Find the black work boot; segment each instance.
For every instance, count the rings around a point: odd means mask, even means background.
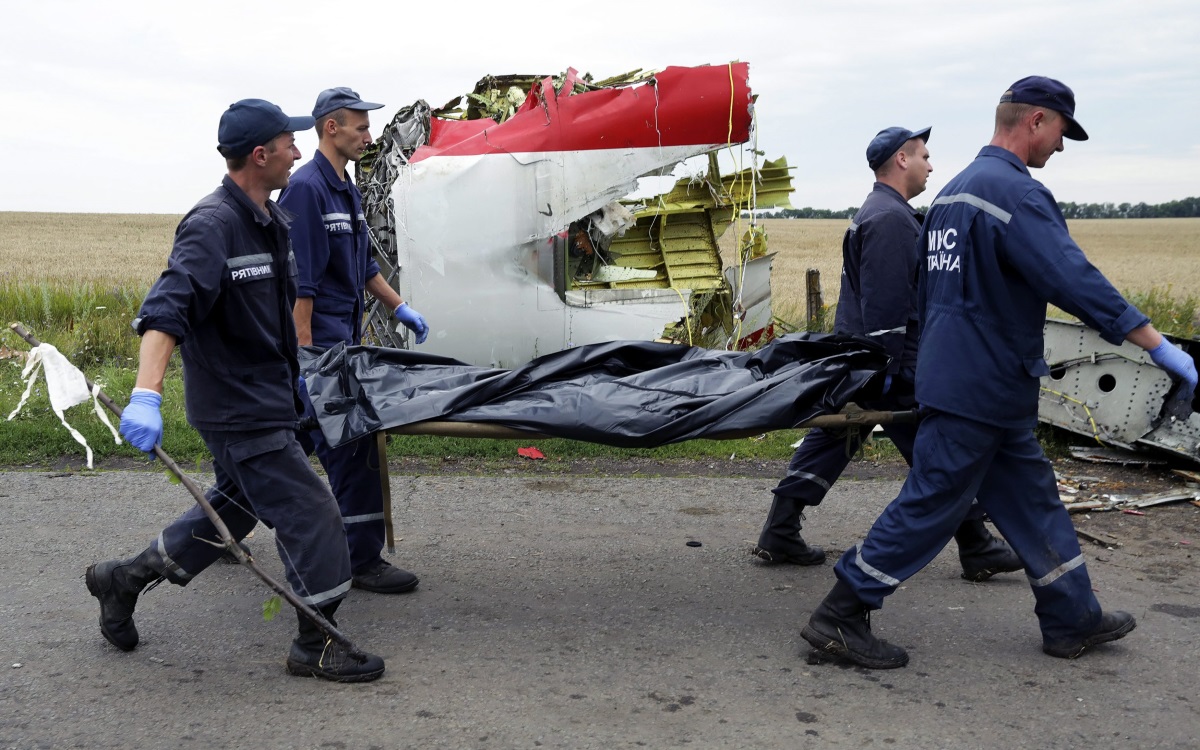
[[[352,587],[377,593],[392,594],[409,593],[417,588],[419,581],[418,577],[410,572],[392,565],[380,557],[376,562],[364,569],[352,575]]]
[[[751,553],[768,565],[784,564],[807,565],[821,565],[827,556],[822,548],[807,544],[799,533],[802,527],[803,512],[804,505],[796,499],[775,495],[757,545],[752,548]]]
[[[1021,571],[1024,567],[1020,559],[1006,542],[992,535],[982,519],[973,519],[967,518],[960,526],[954,535],[959,548],[959,559],[963,569],[962,578],[974,582],[981,582],[998,573]]]
[[[99,600],[101,609],[99,621],[102,634],[110,643],[124,651],[132,651],[139,643],[139,636],[132,618],[138,596],[149,584],[162,578],[163,561],[152,546],[136,556],[123,560],[113,560],[91,565],[86,569],[85,580],[89,592]]]
[[[908,656],[904,649],[877,638],[871,633],[869,608],[856,597],[852,588],[839,580],[811,616],[809,622],[803,629],[801,635],[813,647],[815,656],[832,655],[861,666],[873,669],[888,669],[902,667],[908,663]]]
[[[353,656],[344,645],[327,637],[316,624],[297,611],[299,632],[291,646],[286,662],[287,671],[292,675],[316,677],[336,682],[366,682],[378,679],[384,673],[385,663],[380,657],[365,653]],[[333,615],[340,601],[317,609],[329,622],[336,627]]]
[[[1131,614],[1121,611],[1105,612],[1095,627],[1087,633],[1075,638],[1043,642],[1043,650],[1046,654],[1060,658],[1075,658],[1081,655],[1087,647],[1120,639],[1136,628],[1136,620]]]

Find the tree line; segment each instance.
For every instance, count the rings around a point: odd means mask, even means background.
[[[1189,197],[1184,199],[1157,204],[1136,203],[1132,204],[1058,202],[1059,207],[1067,219],[1147,218],[1200,218],[1200,197]],[[839,210],[805,207],[774,210],[760,213],[760,218],[811,219],[850,219],[857,212],[858,206]],[[929,207],[919,207],[919,211],[926,212]]]

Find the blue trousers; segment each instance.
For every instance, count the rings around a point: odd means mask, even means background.
[[[342,599],[350,588],[350,566],[340,514],[332,494],[312,468],[291,427],[244,432],[199,432],[214,457],[215,484],[205,496],[238,542],[252,530],[258,519],[275,530],[277,547],[289,583],[296,594],[311,606],[322,606]],[[162,531],[154,545],[166,565],[165,576],[172,582],[183,586],[222,555],[223,550],[207,541],[221,542],[215,527],[198,505],[192,507]]]
[[[1036,601],[1035,610],[1045,640],[1074,637],[1095,627],[1101,616],[1072,522],[1059,497],[1053,471],[1031,429],[1004,429],[937,411],[920,422],[913,455],[913,466],[898,497],[884,510],[864,540],[844,553],[834,568],[838,578],[853,588],[861,602],[872,608],[881,608],[883,599],[932,560],[950,540],[976,498],[1024,564]]]
[[[333,448],[319,430],[298,433],[299,442],[307,454],[316,453],[326,473],[340,512],[349,550],[352,572],[358,574],[379,560],[385,541],[382,486],[379,471],[380,463],[376,439],[371,436]],[[307,392],[303,387],[301,393],[305,406],[306,416],[316,416]]]
[[[846,437],[830,430],[815,428],[809,431],[791,458],[787,472],[774,489],[775,498],[769,511],[760,538],[760,544],[769,548],[784,544],[795,535],[800,526],[800,516],[804,508],[819,505],[832,486],[846,469],[857,449],[857,444],[848,444]],[[895,423],[883,426],[885,435],[890,438],[911,468],[918,425],[907,423]],[[915,404],[884,401],[870,407],[889,411],[911,408]],[[973,520],[983,519],[985,512],[980,504],[972,503],[966,518]]]

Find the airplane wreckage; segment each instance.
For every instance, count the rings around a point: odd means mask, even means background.
[[[406,381],[407,400],[384,396],[392,417],[372,401],[358,427],[347,400],[366,404],[365,391],[380,390],[372,358],[346,351],[340,378],[327,379],[329,399],[344,404],[336,429],[341,439],[424,420],[471,418],[526,429],[538,429],[479,401],[456,418],[453,397],[425,398],[456,383],[476,389],[485,381],[538,371],[531,361],[549,355],[541,369],[572,370],[570,349],[579,363],[588,362],[602,342],[672,341],[710,350],[743,350],[774,338],[769,289],[771,262],[764,231],[751,220],[739,243],[736,263],[725,268],[716,243],[743,211],[787,206],[792,180],[785,160],[758,162],[759,151],[751,144],[751,167],[722,175],[715,154],[753,141],[754,97],[749,88],[747,63],[723,65],[635,72],[598,82],[577,74],[485,76],[470,93],[434,110],[424,100],[399,110],[358,165],[357,175],[376,259],[389,282],[429,320],[433,330],[418,352],[407,352],[407,335],[374,300],[367,307],[368,338],[394,351],[388,364],[450,366],[451,377]],[[1178,457],[1200,462],[1200,413],[1172,398],[1169,378],[1138,351],[1111,346],[1079,324],[1048,322],[1045,353],[1052,373],[1042,381],[1040,420],[1122,449],[1162,449]],[[653,198],[631,198],[641,177],[670,175],[678,164],[707,157],[707,169]],[[837,410],[872,373],[865,354],[857,351],[836,399],[827,399],[824,411]],[[626,444],[653,444],[658,439],[625,437]],[[1197,356],[1200,342],[1175,341]],[[335,385],[355,381],[356,398]],[[758,372],[759,362],[737,362]]]
[[[422,100],[398,112],[359,164],[358,179],[378,261],[385,276],[433,327],[422,350],[479,365],[508,368],[565,348],[604,341],[669,339],[710,348],[746,348],[770,329],[770,256],[765,253],[765,233],[753,226],[745,233],[737,265],[723,268],[717,240],[742,211],[786,205],[792,188],[785,160],[757,164],[758,151],[750,149],[751,167],[722,176],[716,154],[752,141],[754,97],[748,86],[748,63],[631,73],[596,83],[570,69],[560,76],[487,76],[471,93],[435,110]],[[629,198],[643,176],[667,176],[683,161],[708,155],[708,170],[680,181],[666,194],[639,200]],[[387,311],[368,308],[368,333],[385,346],[404,346]]]
[[[1050,368],[1050,375],[1042,378],[1039,405],[1039,421],[1094,439],[1097,443],[1133,451],[1152,449],[1200,463],[1200,395],[1194,395],[1192,400],[1178,399],[1169,376],[1154,364],[1143,350],[1131,345],[1113,345],[1106,342],[1094,331],[1079,323],[1050,319],[1045,326],[1045,358]],[[1196,360],[1200,354],[1200,341],[1167,335],[1169,339]]]

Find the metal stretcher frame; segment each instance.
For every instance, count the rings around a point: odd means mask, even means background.
[[[386,448],[386,440],[388,434],[491,439],[550,439],[554,436],[486,423],[435,421],[430,420],[397,427],[376,433],[387,549],[390,554],[395,552],[390,481]],[[915,422],[919,417],[916,410],[894,412],[859,410],[852,408],[837,414],[821,415],[798,424],[792,428],[826,428],[855,427],[872,428],[876,425],[885,424]],[[726,434],[714,439],[741,439],[762,434],[762,429]]]

